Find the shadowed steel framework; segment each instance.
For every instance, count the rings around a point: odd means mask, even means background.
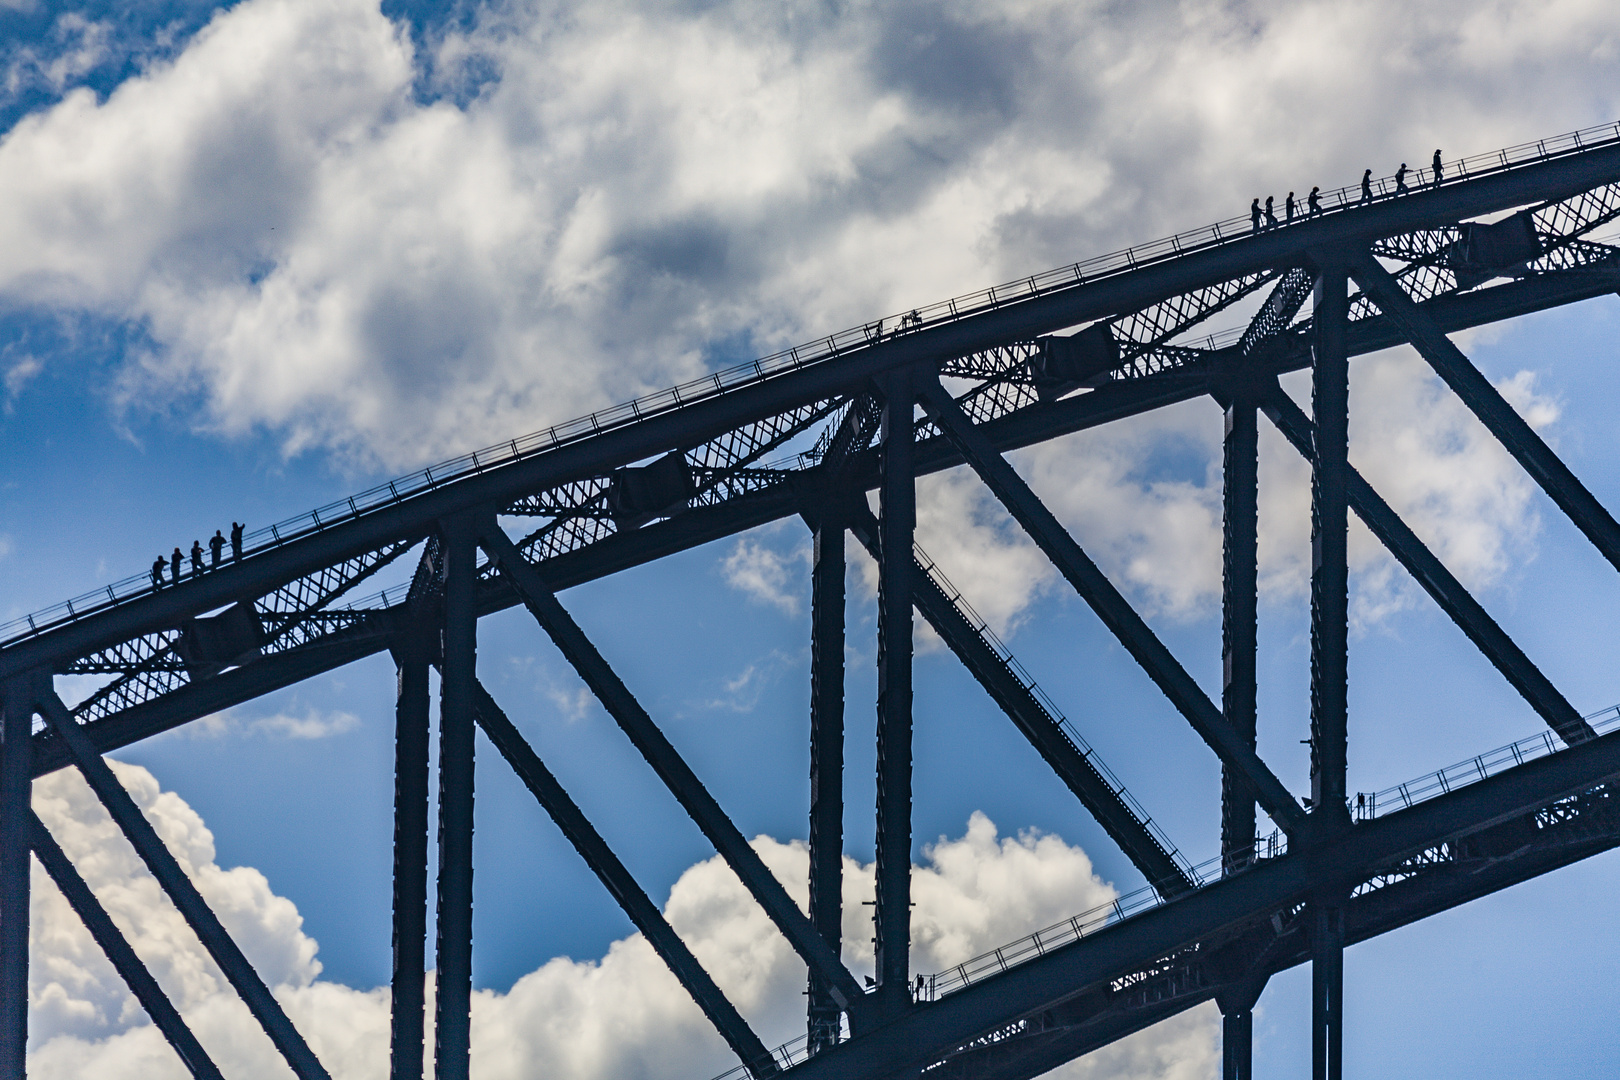
[[[1210,999],[1223,1013],[1223,1076],[1251,1076],[1252,1007],[1272,973],[1311,964],[1313,1077],[1341,1077],[1345,947],[1620,844],[1620,712],[1583,717],[1347,460],[1348,368],[1354,356],[1408,342],[1600,552],[1620,570],[1620,525],[1446,335],[1620,290],[1620,250],[1593,238],[1620,215],[1620,124],[1449,162],[1445,176],[1325,193],[1318,209],[1270,229],[1237,219],[880,320],[407,476],[246,537],[243,556],[181,582],[131,578],[0,627],[0,1076],[25,1074],[30,851],[40,861],[191,1074],[222,1075],[28,803],[32,778],[66,767],[80,772],[300,1080],[328,1073],[102,757],[133,742],[385,650],[397,664],[391,1078],[423,1075],[428,886],[436,891],[434,1076],[469,1077],[475,731],[483,731],[738,1056],[736,1076],[1025,1078]],[[810,910],[800,909],[558,597],[567,588],[789,516],[811,530]],[[916,973],[909,957],[913,611],[922,616],[1149,882],[1148,888],[941,973]],[[522,604],[757,901],[809,970],[806,1035],[775,1050],[762,1043],[475,674],[479,618]],[[1191,866],[915,543],[917,476],[965,465],[979,477],[1221,762],[1220,858]],[[1006,451],[1201,397],[1225,411],[1221,694],[1209,697],[1006,460]],[[1356,515],[1546,723],[1543,734],[1368,798],[1346,792],[1347,522]],[[1291,792],[1255,752],[1257,437],[1262,422],[1274,426],[1311,466],[1310,791]],[[875,977],[863,986],[841,962],[846,536],[853,536],[879,566]],[[55,675],[98,676],[101,687],[71,710],[56,693]],[[429,668],[440,671],[437,774],[430,769]],[[1279,388],[1279,375],[1310,371],[1310,416]],[[364,583],[405,559],[410,582],[362,599]],[[1209,333],[1209,320],[1232,308],[1256,313],[1229,333]],[[438,829],[438,867],[428,867],[429,827]]]

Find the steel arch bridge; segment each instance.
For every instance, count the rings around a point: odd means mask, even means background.
[[[218,1069],[29,806],[31,779],[61,768],[79,769],[300,1080],[328,1075],[104,761],[103,753],[385,650],[397,663],[392,1078],[420,1080],[423,1056],[429,790],[429,668],[440,670],[435,1074],[443,1080],[469,1076],[473,743],[480,727],[736,1052],[741,1076],[1028,1078],[1209,999],[1224,1013],[1224,1076],[1250,1076],[1251,1008],[1272,973],[1311,963],[1314,1076],[1341,1075],[1342,954],[1352,944],[1620,845],[1620,711],[1584,718],[1347,461],[1348,359],[1408,341],[1612,565],[1620,569],[1620,525],[1449,340],[1448,333],[1620,290],[1620,250],[1590,238],[1620,215],[1620,123],[1515,147],[1323,196],[1277,223],[1241,218],[892,317],[442,464],[253,534],[218,568],[135,577],[0,628],[0,1075],[24,1075],[30,851],[39,859],[194,1076],[219,1077]],[[558,599],[558,591],[769,522],[797,516],[813,531],[809,913],[798,907]],[[942,973],[918,976],[909,966],[912,609],[921,614],[1150,883],[1149,889]],[[474,674],[478,618],[524,605],[787,939],[810,972],[806,1037],[771,1051],[726,998]],[[1166,840],[914,542],[916,476],[965,464],[977,474],[1217,756],[1223,768],[1220,860],[1194,868]],[[1006,451],[1207,395],[1224,410],[1223,691],[1209,698],[1002,456]],[[1353,511],[1548,725],[1546,733],[1365,801],[1346,792],[1347,520]],[[1257,432],[1263,413],[1312,466],[1310,792],[1291,793],[1255,752]],[[864,988],[840,961],[846,533],[879,563],[875,987]],[[55,693],[55,675],[98,675],[105,684],[72,710]],[[408,584],[359,600],[368,579],[404,559],[416,563]],[[1312,417],[1278,388],[1280,374],[1311,371]],[[1209,334],[1209,320],[1249,298],[1259,311],[1231,332]],[[1258,807],[1275,826],[1257,840]]]

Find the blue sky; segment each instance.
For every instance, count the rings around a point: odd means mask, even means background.
[[[242,519],[254,529],[436,459],[538,427],[794,340],[1241,211],[1255,192],[1352,182],[1361,166],[1488,149],[1615,118],[1620,19],[1602,4],[1505,5],[1452,18],[1389,4],[1108,6],[684,7],[246,2],[225,13],[202,4],[0,5],[0,460],[0,621],[145,569],[154,555]],[[119,753],[184,799],[215,834],[219,867],[257,867],[320,944],[321,980],[365,991],[388,979],[392,667],[378,657]],[[802,839],[807,798],[807,539],[792,521],[569,591],[564,601],[748,835]],[[1583,1076],[1617,1051],[1607,964],[1620,935],[1599,915],[1620,874],[1607,855],[1350,951],[1346,1056],[1355,1073]],[[1461,414],[1406,350],[1357,361],[1358,462],[1582,712],[1620,702],[1611,659],[1620,590],[1612,570]],[[1212,756],[973,483],[951,476],[924,485],[921,539],[1182,850],[1196,861],[1217,852],[1219,775]],[[1013,459],[1214,696],[1220,631],[1208,567],[1218,484],[1219,411],[1199,401],[1112,433],[1087,433]],[[1461,635],[1362,539],[1354,548],[1358,624],[1351,658],[1351,789],[1372,791],[1537,731],[1535,718]],[[480,624],[480,675],[655,898],[713,854],[522,611]],[[918,660],[916,860],[982,810],[1006,837],[1035,829],[1084,850],[1100,878],[1128,891],[1141,880],[949,654],[924,644]],[[632,929],[486,743],[479,744],[475,982],[502,994],[556,955],[595,961]],[[1458,338],[1608,506],[1620,506],[1620,461],[1611,434],[1618,304],[1611,296]],[[1292,790],[1306,791],[1307,669],[1301,470],[1267,431],[1260,750]],[[873,626],[864,555],[851,550],[847,852],[871,860]],[[1264,1075],[1302,1072],[1308,1059],[1308,973],[1278,977],[1261,1001],[1257,1055]],[[1200,1075],[1213,1037],[1205,1014],[1163,1053],[1107,1062],[1106,1075]],[[767,1038],[789,1037],[795,1001],[758,1006]],[[120,1053],[115,1025],[64,1034]]]

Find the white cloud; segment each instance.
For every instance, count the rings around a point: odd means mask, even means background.
[[[153,63],[102,101],[82,90],[18,124],[0,143],[0,292],[11,299],[140,323],[154,347],[125,367],[122,393],[133,406],[202,401],[197,421],[226,433],[266,427],[292,450],[318,446],[397,466],[509,435],[699,373],[720,339],[758,350],[1238,211],[1256,193],[1353,179],[1365,163],[1383,171],[1440,145],[1453,154],[1565,129],[1620,113],[1613,10],[1597,0],[1497,3],[1458,15],[1384,0],[1296,5],[972,3],[850,7],[541,2],[502,7],[438,44],[433,70],[447,87],[482,69],[494,75],[463,107],[413,97],[417,60],[405,35],[366,0],[250,0],[218,15],[172,62]]]
[[[696,1008],[639,934],[616,942],[597,960],[554,959],[517,981],[508,992],[478,991],[473,999],[474,1072],[486,1080],[603,1080],[627,1076],[688,1080],[720,1072],[735,1062]],[[250,957],[336,1080],[370,1080],[386,1075],[388,991],[355,989],[320,979],[315,942],[303,933],[296,910],[249,867],[223,870],[215,864],[212,837],[196,813],[142,768],[115,763],[114,769]],[[37,782],[35,808],[228,1076],[280,1078],[289,1074],[78,776],[64,770]],[[1050,835],[1000,836],[986,816],[974,814],[962,838],[939,838],[913,873],[915,968],[935,971],[1116,896],[1081,851]],[[186,1075],[36,863],[32,934],[30,1075],[46,1080],[93,1075],[107,1080],[164,1079]],[[784,1041],[802,1029],[804,968],[718,856],[689,868],[671,888],[666,915],[716,981],[768,1042]],[[1213,1061],[1217,1024],[1203,1008],[1068,1067],[1063,1076],[1179,1078],[1207,1074]],[[858,974],[872,970],[870,907],[873,868],[845,859],[845,959]],[[807,898],[805,846],[759,837],[754,848],[802,905]]]
[[[756,535],[743,534],[736,539],[729,554],[721,561],[720,570],[728,585],[754,599],[774,607],[787,614],[797,614],[801,608],[801,595],[808,593],[808,572],[810,549],[802,537],[785,552],[766,544]]]
[[[317,740],[343,734],[360,726],[359,716],[342,710],[322,711],[310,707],[301,713],[282,712],[260,717],[246,717],[236,708],[204,716],[175,732],[188,738],[214,738],[245,735],[300,740]]]

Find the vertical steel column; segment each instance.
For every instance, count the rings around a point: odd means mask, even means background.
[[[841,947],[841,920],[843,793],[845,599],[845,527],[843,519],[829,504],[819,508],[814,525],[812,593],[809,867],[809,916],[817,931],[837,955]],[[840,1010],[827,981],[811,969],[808,992],[808,1039],[811,1054],[837,1043],[840,1033]]]
[[[1226,720],[1251,750],[1256,746],[1258,416],[1256,400],[1246,386],[1234,386],[1225,410],[1223,522],[1223,604],[1222,615],[1223,683],[1222,707]],[[1256,813],[1253,790],[1241,772],[1223,765],[1221,836],[1224,876],[1247,864],[1255,837]],[[1248,1080],[1252,1075],[1252,1002],[1244,1001],[1228,1009],[1223,1001],[1223,1080]]]
[[[1312,487],[1311,682],[1312,833],[1318,840],[1350,826],[1346,794],[1347,730],[1347,595],[1348,377],[1346,338],[1348,280],[1343,266],[1329,266],[1320,271],[1315,290],[1313,357],[1313,407],[1317,435]],[[1342,1075],[1342,1028],[1343,936],[1342,911],[1333,897],[1319,897],[1312,900],[1313,1034],[1313,1080],[1338,1080]]]
[[[28,970],[30,871],[29,823],[31,814],[31,733],[37,676],[31,672],[0,686],[0,819],[0,1076],[21,1078],[25,1075],[28,999]]]
[[[439,773],[439,855],[436,919],[436,1001],[435,1056],[437,1080],[468,1080],[470,1064],[470,1010],[471,988],[476,626],[476,535],[469,520],[449,520],[442,524],[445,561],[444,614],[442,644]]]
[[[1348,465],[1347,458],[1348,369],[1346,343],[1347,277],[1342,267],[1328,267],[1319,274],[1315,292],[1313,358],[1313,409],[1316,428],[1316,452],[1312,475],[1311,678],[1312,807],[1318,829],[1330,831],[1350,823],[1346,804],[1347,696],[1347,565],[1346,561]]]
[[[1223,1080],[1252,1080],[1252,1011],[1248,1009],[1234,1010],[1223,1014],[1222,1052],[1223,1056],[1222,1071]]]
[[[878,659],[875,953],[878,1011],[884,1015],[895,1016],[909,1004],[909,951],[912,755],[912,585],[915,512],[913,425],[915,393],[909,371],[893,372],[882,384],[880,516],[881,544],[878,634]]]
[[[424,1061],[425,960],[427,887],[427,840],[429,801],[429,671],[431,643],[418,633],[394,650],[397,667],[395,815],[394,828],[391,1048],[390,1080],[421,1080]]]
[[[1313,1027],[1312,1054],[1313,1080],[1342,1080],[1343,970],[1344,929],[1342,906],[1330,898],[1312,901],[1311,922],[1312,968],[1312,1015]]]

